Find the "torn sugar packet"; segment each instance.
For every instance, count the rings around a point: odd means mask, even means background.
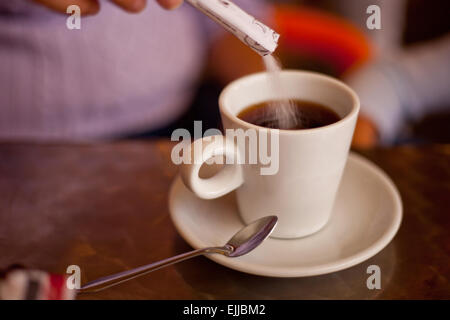
[[[232,2],[228,0],[186,0],[191,4],[220,24],[226,29],[232,33],[248,46],[262,56],[270,54],[274,52],[278,45],[279,34],[244,11]]]

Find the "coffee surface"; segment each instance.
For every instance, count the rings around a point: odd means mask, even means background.
[[[237,117],[242,120],[258,126],[277,129],[294,130],[307,129],[316,128],[332,124],[340,120],[340,117],[332,110],[328,107],[314,102],[299,100],[292,100],[294,121],[289,121],[289,126],[282,125],[287,121],[280,121],[279,112],[278,108],[282,105],[279,101],[268,101],[249,106],[239,113]]]

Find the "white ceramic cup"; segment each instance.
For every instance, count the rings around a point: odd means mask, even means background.
[[[216,198],[235,190],[240,214],[245,224],[266,215],[278,215],[279,223],[271,236],[279,238],[294,238],[307,236],[316,232],[325,226],[330,217],[334,201],[345,165],[359,110],[359,98],[348,86],[333,78],[317,73],[285,70],[281,72],[277,80],[283,92],[278,92],[269,79],[270,75],[266,73],[255,74],[238,79],[227,86],[220,95],[219,104],[224,129],[246,129],[273,131],[246,122],[236,117],[242,110],[252,105],[265,101],[283,98],[301,99],[322,104],[334,110],[342,118],[337,122],[320,128],[297,130],[277,130],[279,146],[278,163],[278,172],[273,175],[261,175],[261,167],[268,167],[259,162],[255,164],[230,165],[212,177],[205,179],[198,177],[202,163],[182,164],[181,175],[185,185],[200,198],[209,199]],[[216,139],[203,138],[193,143],[188,150],[193,158],[196,151],[202,159],[245,152],[234,145],[223,143],[226,137],[221,136]],[[195,151],[194,144],[201,142],[205,148]]]

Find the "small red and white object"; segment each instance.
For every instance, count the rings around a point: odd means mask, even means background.
[[[3,274],[0,280],[0,300],[74,300],[76,295],[76,290],[69,289],[67,285],[67,276],[63,275],[48,273],[44,271],[19,268],[13,268]]]

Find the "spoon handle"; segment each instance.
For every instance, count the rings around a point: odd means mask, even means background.
[[[224,254],[230,251],[229,247],[215,247],[199,249],[177,255],[173,257],[125,271],[100,278],[90,282],[81,287],[77,292],[78,293],[97,292],[119,284],[138,277],[167,266],[207,253],[220,253]]]

